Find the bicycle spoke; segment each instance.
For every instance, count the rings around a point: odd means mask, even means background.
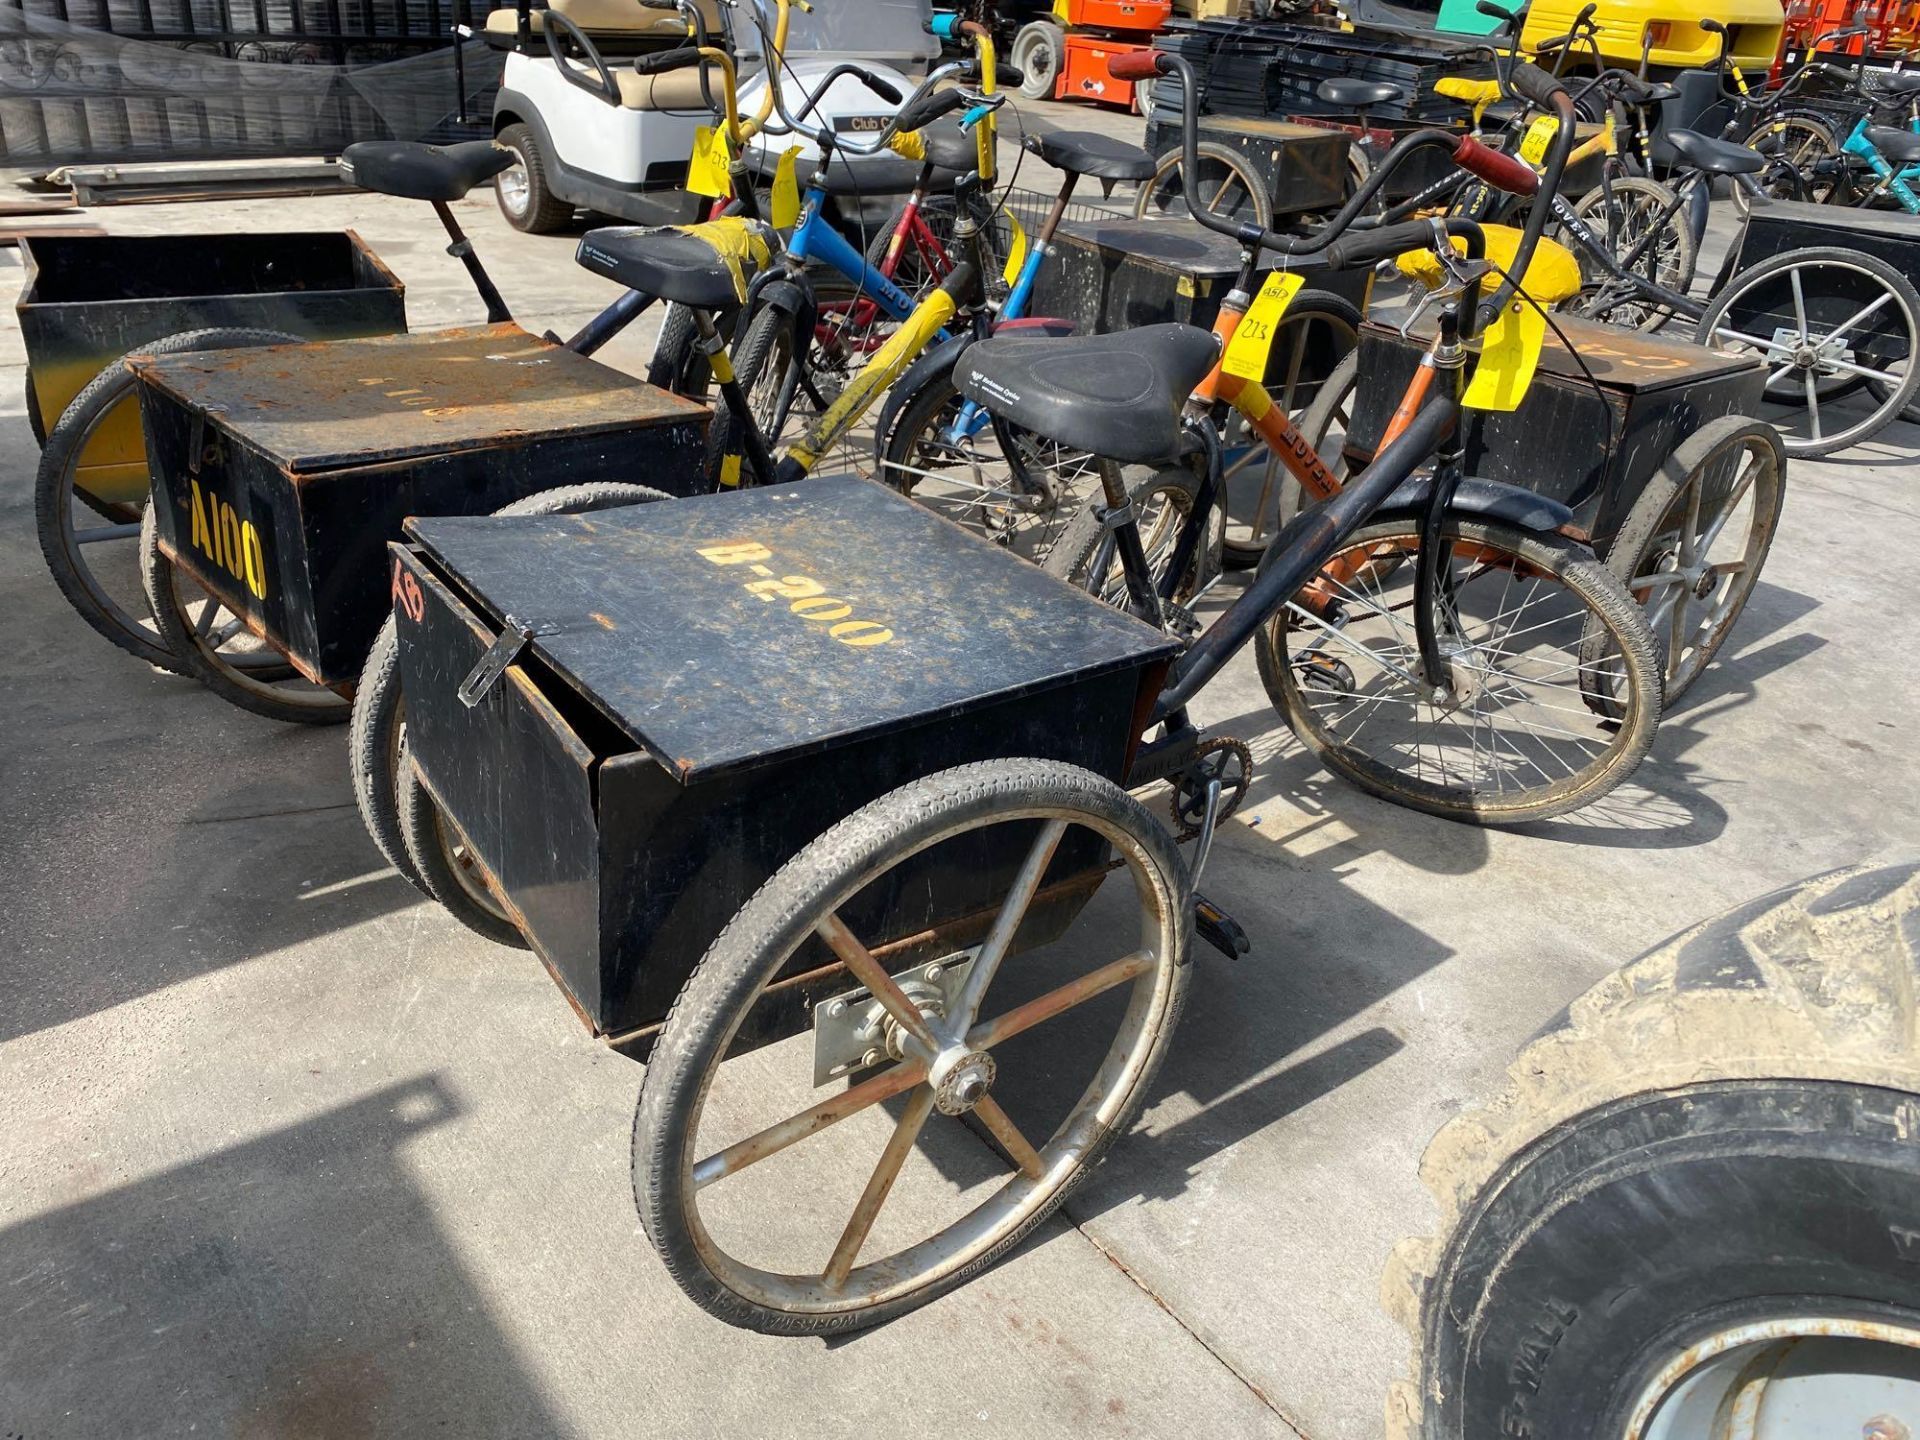
[[[933,1109],[934,1095],[931,1086],[921,1085],[912,1094],[822,1274],[822,1283],[831,1290],[841,1289],[905,1162]]]
[[[980,1097],[974,1106],[974,1112],[1006,1150],[1020,1170],[1028,1179],[1037,1180],[1044,1176],[1045,1167],[1038,1153],[991,1095]]]

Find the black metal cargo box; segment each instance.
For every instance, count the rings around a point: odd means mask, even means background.
[[[350,686],[388,609],[386,547],[408,515],[485,514],[539,490],[616,479],[683,494],[701,487],[708,410],[506,324],[367,340],[143,357],[133,362],[153,465],[155,516],[161,549],[319,685]]]
[[[1753,208],[1741,246],[1732,254],[1719,282],[1722,286],[1733,268],[1747,268],[1787,251],[1814,246],[1832,246],[1860,251],[1887,262],[1911,282],[1920,286],[1920,217],[1901,212],[1857,209],[1790,202],[1777,202]]]
[[[956,764],[1016,754],[1066,760],[1119,780],[1174,645],[1161,635],[872,482],[835,477],[564,518],[413,520],[414,546],[394,545],[394,589],[411,758],[491,887],[594,1032],[644,1049],[695,962],[754,891],[801,847],[880,793]],[[1031,841],[1023,832],[1010,852],[936,845],[919,863],[940,868],[938,888],[911,865],[893,873],[888,892],[842,914],[892,971],[978,939]],[[805,946],[770,1010],[747,1028],[745,1047],[805,1028],[810,1001],[847,985],[830,952]],[[1032,924],[1062,928],[1104,874],[1104,843],[1079,831],[1049,869]],[[456,695],[511,618],[527,642],[472,707]]]
[[[351,230],[338,232],[145,236],[25,237],[19,242],[27,276],[16,310],[29,363],[29,400],[41,435],[53,426],[78,392],[106,365],[145,344],[176,333],[216,326],[275,330],[316,340],[402,333],[406,329],[404,287]],[[92,496],[109,501],[143,501],[148,477],[136,408],[131,403],[107,417],[88,443],[76,481]]]
[[[1040,268],[1030,313],[1071,319],[1082,333],[1109,333],[1172,320],[1209,328],[1239,272],[1240,246],[1187,218],[1067,220],[1057,230],[1048,264]],[[1314,256],[1293,261],[1289,267],[1308,275],[1308,285],[1338,294],[1365,310],[1372,273],[1367,267],[1333,270]],[[1260,276],[1281,265],[1278,257],[1266,256]]]
[[[1526,487],[1568,504],[1602,553],[1654,472],[1675,448],[1704,423],[1726,414],[1757,414],[1766,369],[1753,356],[1736,357],[1685,341],[1556,315],[1555,320],[1601,387],[1598,395],[1572,354],[1549,331],[1533,386],[1516,410],[1506,413],[1469,413],[1464,424],[1466,473]],[[1350,459],[1364,461],[1374,451],[1427,343],[1427,337],[1403,338],[1395,328],[1371,322],[1362,327],[1358,364],[1366,382],[1359,392],[1346,446]]]

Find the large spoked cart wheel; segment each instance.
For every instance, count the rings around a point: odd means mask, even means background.
[[[139,425],[135,378],[122,361],[106,365],[74,398],[46,437],[35,482],[35,518],[40,547],[56,585],[83,620],[106,639],[146,663],[184,673],[187,666],[156,624],[137,570],[142,516],[147,507],[148,479],[118,485],[106,496],[95,492],[100,479],[82,474],[89,454],[108,432],[128,430],[137,440]],[[298,336],[257,329],[210,328],[179,333],[141,347],[136,353],[154,355],[299,342]],[[137,476],[145,469],[144,462],[132,468]],[[109,478],[124,480],[115,470]]]
[[[1832,247],[1811,247],[1779,254],[1730,277],[1697,325],[1700,343],[1758,355],[1768,367],[1766,416],[1780,432],[1788,456],[1826,456],[1870,439],[1902,413],[1920,387],[1920,294],[1892,265],[1859,251]]]
[[[878,799],[807,846],[752,897],[689,977],[648,1065],[635,1120],[634,1191],[646,1231],[677,1282],[702,1307],[728,1322],[771,1333],[818,1333],[876,1324],[926,1302],[991,1264],[1051,1214],[1136,1116],[1182,1010],[1188,976],[1189,893],[1184,864],[1166,830],[1114,783],[1064,763],[1008,759],[937,773]],[[1008,849],[1023,856],[1012,887],[972,947],[928,946],[929,957],[904,971],[867,948],[861,917],[896,909],[945,868]],[[783,1045],[723,1066],[740,1025],[787,973],[812,967],[812,951],[845,964],[849,988],[822,1003],[830,1022],[816,1045]],[[1044,880],[1056,855],[1089,842],[1113,856],[1088,934],[1006,960],[1017,937],[1042,919]],[[822,1099],[815,1090],[823,1069],[847,1079]]]
[[[1681,444],[1654,475],[1626,517],[1605,557],[1607,566],[1641,604],[1662,656],[1665,704],[1670,706],[1698,679],[1728,637],[1751,593],[1779,525],[1786,470],[1785,450],[1777,433],[1763,421],[1730,415],[1708,423]],[[1591,631],[1581,661],[1595,664],[1605,646],[1597,631]]]

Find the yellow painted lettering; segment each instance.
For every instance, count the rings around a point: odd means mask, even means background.
[[[192,497],[190,542],[192,547],[210,556],[214,554],[210,530],[206,517],[204,500],[197,480],[191,480],[190,484]]]

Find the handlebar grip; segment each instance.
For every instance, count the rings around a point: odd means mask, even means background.
[[[878,76],[859,71],[859,77],[868,89],[890,104],[899,105],[903,97],[898,87]]]
[[[1145,50],[1125,53],[1111,58],[1108,62],[1108,72],[1113,78],[1131,81],[1150,79],[1167,72],[1162,63],[1163,57],[1162,52]]]
[[[639,74],[650,75],[663,73],[691,66],[699,62],[701,58],[698,47],[687,46],[643,55],[634,60],[632,68]]]
[[[1432,226],[1426,221],[1408,221],[1348,236],[1333,242],[1324,253],[1327,266],[1332,269],[1369,266],[1379,260],[1393,258],[1408,250],[1429,247],[1433,234]]]
[[[1727,27],[1721,22],[1710,18],[1701,18],[1698,23],[1700,28],[1709,33],[1724,35]]]
[[[1844,67],[1822,62],[1816,66],[1818,71],[1842,82],[1851,83],[1854,78],[1853,72]]]
[[[924,94],[901,109],[896,116],[895,129],[900,132],[908,132],[920,129],[944,115],[967,105],[968,97],[959,89],[947,89]]]
[[[1590,0],[1576,17],[1573,23],[1573,28],[1578,28],[1590,21],[1598,7],[1597,0]]]
[[[1516,13],[1491,0],[1477,0],[1476,8],[1478,12],[1492,18],[1512,22],[1517,19]]]
[[[1538,174],[1523,161],[1495,150],[1468,136],[1463,136],[1452,154],[1453,162],[1485,182],[1509,194],[1525,197],[1537,194],[1539,182]]]
[[[1551,107],[1555,98],[1566,93],[1564,85],[1557,77],[1531,63],[1512,66],[1508,79],[1509,88],[1525,99],[1544,109]]]

